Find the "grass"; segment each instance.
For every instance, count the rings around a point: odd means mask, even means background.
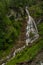
[[[11,59],[6,65],[15,65],[16,63],[23,62],[28,60],[29,61],[34,58],[37,54],[43,47],[43,40],[40,40],[36,45],[31,47],[32,48],[28,48],[28,47],[24,49],[24,50],[19,53],[16,53],[18,54],[14,57],[16,58]]]
[[[16,63],[24,62],[25,61],[29,61],[33,59],[34,57],[35,59],[35,57],[38,53],[43,47],[43,36],[42,38],[43,34],[43,23],[42,23],[38,25],[39,35],[40,33],[41,39],[38,40],[40,41],[36,43],[38,44],[36,44],[30,48],[26,47],[24,50],[19,53],[16,54],[15,58],[11,59],[9,62],[8,61],[6,65],[16,65]]]
[[[10,51],[11,53],[11,48],[15,45],[13,44],[9,45],[9,46],[6,50],[2,51],[4,50],[0,50],[0,60],[1,58],[5,59],[8,54],[9,56]]]
[[[41,39],[40,38],[39,42],[36,42],[38,43],[30,48],[26,47],[24,50],[19,53],[16,54],[15,58],[11,59],[9,62],[8,61],[6,65],[16,65],[16,63],[27,61],[28,61],[32,60],[43,47],[43,38],[42,40],[43,36],[43,23],[42,23],[38,25],[39,35],[40,33]],[[8,55],[9,55],[10,52],[12,47],[14,46],[12,45],[10,45],[9,48],[4,51],[2,49],[0,52],[0,58],[4,58]]]

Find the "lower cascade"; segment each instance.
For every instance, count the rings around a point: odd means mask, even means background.
[[[37,39],[39,38],[38,30],[36,24],[34,20],[30,15],[28,10],[26,6],[26,12],[28,16],[27,24],[26,31],[26,44],[28,47],[28,43],[32,43]]]

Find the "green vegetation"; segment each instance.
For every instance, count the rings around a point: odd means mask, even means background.
[[[21,29],[21,21],[15,21],[14,18],[12,20],[7,15],[9,11],[9,8],[8,5],[7,5],[8,4],[6,1],[6,0],[5,1],[2,0],[2,1],[0,1],[0,50],[5,50],[8,47],[9,44],[11,44],[11,43],[15,43],[15,41],[17,39],[20,32],[20,29]],[[7,4],[6,4],[7,3]]]
[[[39,24],[38,27],[39,33],[42,38],[43,38],[43,22]]]
[[[22,22],[24,19],[28,15],[26,14],[25,9],[26,6],[28,6],[28,8],[30,12],[30,14],[35,20],[39,20],[41,18],[42,19],[43,18],[43,1],[42,0],[0,0],[0,60],[1,58],[5,58],[10,53],[11,50],[16,43],[15,41],[18,39],[22,25],[23,22]],[[41,40],[39,40],[39,42],[34,46],[28,49],[27,47],[26,50],[24,49],[24,51],[21,52],[22,52],[17,54],[16,57],[12,60],[12,62],[10,61],[10,62],[8,62],[8,65],[11,65],[13,62],[14,64],[21,61],[30,60],[35,57],[34,56],[37,54],[38,51],[41,50],[42,47],[43,46],[42,43],[43,43],[43,40],[41,39]],[[38,25],[38,30],[39,30],[39,33],[40,35],[43,38],[43,23],[42,23]],[[13,10],[14,14],[13,15],[11,11]],[[20,17],[22,20],[20,20]],[[30,35],[30,36],[33,36],[33,35]],[[35,52],[34,50],[36,50]],[[19,58],[19,60],[17,58]],[[22,55],[23,55],[23,58]],[[30,51],[32,51],[30,52]],[[25,52],[27,52],[25,53]],[[11,16],[10,15],[11,15]],[[10,17],[9,17],[10,16]],[[18,19],[18,20],[17,19]],[[27,51],[26,51],[27,50]],[[34,53],[34,54],[33,54]],[[10,62],[11,62],[11,63]]]
[[[31,31],[29,35],[30,35],[30,37],[31,39],[34,35]]]
[[[36,55],[43,47],[43,40],[40,40],[36,45],[31,47],[32,48],[27,48],[22,51],[23,52],[17,53],[16,57],[9,61],[6,65],[15,65],[15,64],[20,62],[29,61],[33,59]]]
[[[7,55],[9,55],[12,48],[13,46],[14,48],[14,44],[9,45],[11,44],[9,44],[7,49],[3,51],[4,50],[0,50],[0,59],[3,59],[1,58],[5,59]]]
[[[21,18],[23,18],[24,19],[24,16],[25,16],[26,12],[25,12],[25,8],[26,6],[29,6],[29,10],[32,17],[34,17],[34,19],[38,19],[41,18],[43,14],[43,7],[42,6],[43,4],[42,0],[40,1],[40,0],[39,1],[36,1],[36,0],[26,0],[24,1],[24,0],[5,0],[4,2],[3,0],[0,0],[0,50],[4,49],[3,50],[6,49],[8,47],[8,44],[14,43],[15,41],[17,39],[20,32],[21,23],[23,22],[19,20],[15,21],[15,19],[19,17],[20,20],[20,16],[21,16]],[[14,14],[11,15],[11,17],[8,17],[12,13],[11,10],[13,10]],[[21,15],[19,16],[19,15]],[[23,11],[23,12],[22,12]],[[10,13],[11,12],[11,13]]]
[[[43,36],[42,38],[43,34],[43,30],[42,32],[43,28],[43,23],[39,24],[38,27],[39,33],[41,38],[37,41],[39,42],[35,42],[37,43],[33,46],[29,48],[30,47],[27,47],[22,51],[16,54],[15,58],[11,59],[6,65],[15,65],[15,64],[20,62],[29,61],[33,59],[34,57],[35,59],[35,57],[39,51],[43,48]],[[41,31],[41,32],[40,33],[40,31]],[[42,36],[41,37],[41,35],[42,35]]]

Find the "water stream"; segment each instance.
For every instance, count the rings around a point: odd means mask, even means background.
[[[36,24],[34,20],[30,15],[28,10],[26,6],[26,12],[28,16],[27,24],[26,31],[26,44],[28,47],[28,43],[32,43],[37,39],[39,38],[38,30]],[[33,35],[34,33],[34,36],[32,40],[30,37],[30,31]]]
[[[28,10],[26,6],[26,12],[28,16],[27,24],[26,31],[26,45],[25,45],[22,47],[15,50],[12,54],[11,56],[11,54],[5,58],[7,59],[6,62],[3,62],[2,65],[5,65],[6,63],[7,62],[14,57],[15,57],[16,53],[21,51],[22,50],[27,46],[28,46],[28,43],[32,43],[37,39],[38,39],[39,36],[38,31],[36,24],[34,20],[30,15]],[[30,32],[31,32],[35,35],[34,36],[32,39],[28,36],[30,36]]]

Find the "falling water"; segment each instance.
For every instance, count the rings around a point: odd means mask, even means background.
[[[33,18],[29,15],[29,12],[26,6],[26,12],[28,16],[27,25],[26,29],[27,33],[26,31],[26,38],[27,36],[26,41],[26,45],[28,45],[28,43],[32,43],[33,42],[37,39],[38,39],[39,36],[36,24]],[[12,58],[15,57],[16,53],[19,52],[25,48],[25,46],[22,47],[17,49],[16,49],[12,55],[13,56],[10,55],[6,57],[8,58],[6,58],[7,60],[4,64],[3,62],[2,65],[5,65],[7,62],[8,61]],[[30,32],[32,32],[34,35],[34,39],[31,40],[31,38],[29,38],[30,34],[29,36]],[[35,29],[34,27],[35,25]],[[11,58],[9,57],[11,56]],[[34,25],[33,26],[33,24],[34,24]]]
[[[38,31],[36,24],[34,20],[30,15],[28,10],[26,6],[26,12],[28,16],[27,24],[26,31],[26,44],[28,47],[28,43],[32,43],[37,39],[38,39],[39,36]],[[30,32],[32,32],[34,35],[34,39],[30,40],[32,39],[28,36],[30,36]]]
[[[5,63],[1,64],[4,65],[5,65]]]

